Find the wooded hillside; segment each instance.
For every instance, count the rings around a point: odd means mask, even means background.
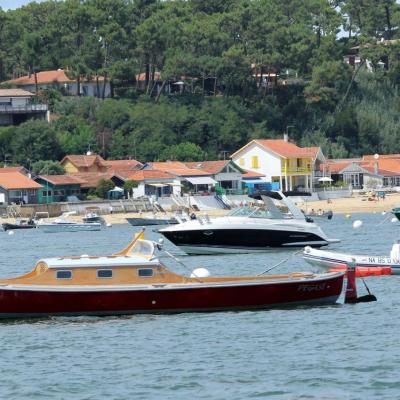
[[[301,145],[321,145],[325,153],[333,158],[374,153],[400,153],[399,120],[400,44],[395,39],[399,38],[400,7],[395,0],[190,0],[186,1],[126,0],[67,0],[33,3],[13,11],[0,11],[0,82],[38,71],[65,68],[71,78],[103,76],[112,84],[114,99],[62,97],[56,93],[41,93],[57,115],[51,125],[35,121],[18,126],[0,129],[0,157],[23,163],[44,159],[56,159],[67,153],[84,153],[89,147],[106,157],[121,158],[132,157],[144,161],[171,159],[190,160],[219,158],[234,151],[251,139],[281,137],[285,131]],[[354,67],[344,62],[344,56],[358,54],[362,61]],[[161,74],[162,90],[158,95],[155,83],[156,72]],[[177,82],[177,89],[168,94],[166,86]],[[141,73],[145,77],[139,84],[135,77]]]

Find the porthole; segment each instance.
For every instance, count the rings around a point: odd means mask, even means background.
[[[72,279],[72,271],[68,270],[60,270],[56,272],[56,278],[59,279]]]

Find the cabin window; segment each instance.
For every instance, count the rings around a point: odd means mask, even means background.
[[[138,272],[138,276],[141,277],[152,277],[153,275],[153,269],[147,268],[145,269],[139,269]]]
[[[113,271],[110,269],[103,269],[101,270],[97,270],[97,277],[100,278],[112,278],[113,274]]]
[[[56,271],[56,278],[59,279],[71,279],[72,277],[72,271],[66,270]]]

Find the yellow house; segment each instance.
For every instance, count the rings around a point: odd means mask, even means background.
[[[316,171],[318,171],[320,163],[326,161],[319,147],[310,147],[302,148],[284,138],[285,139],[261,139],[253,140],[237,151],[231,156],[232,160],[240,166],[245,169],[264,174],[268,182],[279,182],[281,190],[293,190],[297,188],[312,189]]]
[[[107,172],[108,167],[106,162],[101,156],[94,154],[89,155],[68,155],[63,158],[60,162],[61,165],[67,173],[88,173],[86,172],[100,173]]]

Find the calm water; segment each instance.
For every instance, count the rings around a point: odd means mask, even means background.
[[[0,399],[133,399],[239,399],[260,398],[285,399],[400,399],[400,347],[398,342],[400,329],[400,276],[368,278],[369,289],[379,298],[376,303],[250,312],[233,312],[202,314],[156,315],[103,318],[58,318],[4,322],[0,324],[1,351],[0,356]],[[1,275],[10,276],[30,270],[36,259],[49,256],[111,253],[126,244],[134,230],[127,224],[99,232],[46,234],[38,231],[16,231],[12,237],[0,231],[1,260],[0,265]],[[332,249],[380,255],[388,254],[393,240],[400,238],[399,223],[381,223],[387,216],[376,215],[357,215],[365,224],[358,230],[352,229],[352,221],[338,215],[331,221],[321,221],[322,228],[331,236],[342,239],[342,243],[330,247]],[[181,257],[191,269],[202,265],[215,274],[233,273],[244,274],[258,273],[287,257],[288,253],[278,251],[260,255]],[[273,272],[312,269],[300,257],[296,256]],[[159,235],[148,229],[147,236],[156,240]],[[187,272],[181,267],[174,267],[177,272]],[[168,249],[177,253],[176,248],[169,244]],[[360,283],[359,292],[364,293]]]

